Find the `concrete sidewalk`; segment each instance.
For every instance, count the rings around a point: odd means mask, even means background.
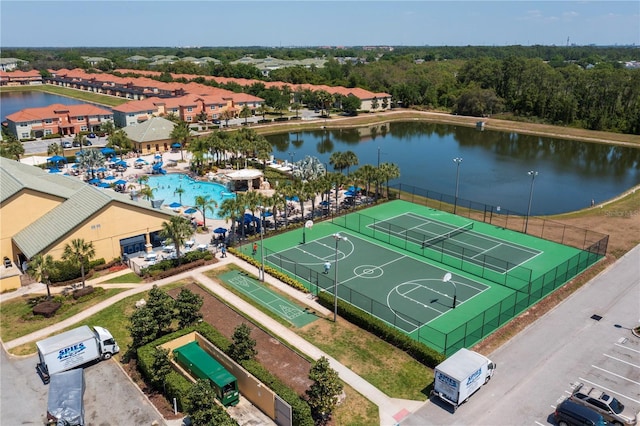
[[[250,273],[258,276],[258,268],[229,254],[225,259],[218,259],[217,263],[199,268],[150,283],[140,284],[109,284],[105,286],[131,287],[130,289],[89,308],[74,316],[51,326],[3,344],[6,350],[41,339],[65,328],[69,327],[130,296],[148,291],[155,285],[161,286],[188,278],[195,279],[246,315],[256,320],[281,339],[289,343],[299,351],[314,359],[324,356],[330,361],[331,367],[339,373],[341,379],[379,407],[380,425],[397,425],[402,418],[418,409],[425,401],[402,400],[390,398],[351,370],[298,335],[293,331],[277,322],[249,303],[243,300],[213,280],[204,275],[206,271],[233,263]],[[284,292],[299,302],[324,315],[331,315],[331,311],[323,307],[312,298],[290,287],[265,273],[265,282]],[[87,281],[87,285],[96,285],[116,276],[114,274]],[[34,290],[46,291],[45,285],[35,284],[29,287]],[[18,297],[30,290],[26,288],[10,294],[14,297]],[[119,275],[130,273],[129,269],[115,273]],[[7,300],[12,297],[6,297],[1,300]]]

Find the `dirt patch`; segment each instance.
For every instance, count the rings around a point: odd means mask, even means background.
[[[230,340],[235,329],[244,322],[251,328],[251,337],[256,340],[257,358],[261,365],[302,396],[312,383],[308,376],[311,366],[310,362],[282,343],[277,339],[264,331],[248,320],[230,307],[195,284],[190,284],[184,287],[203,297],[203,305],[201,309],[203,320],[215,328]],[[181,289],[175,289],[167,292],[175,298]]]

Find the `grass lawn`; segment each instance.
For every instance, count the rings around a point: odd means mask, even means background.
[[[115,284],[142,283],[143,279],[140,276],[133,272],[127,274],[115,277],[105,281],[101,282],[101,284],[110,284],[108,283]]]
[[[2,303],[0,311],[0,321],[3,325],[0,329],[0,337],[2,341],[7,342],[55,324],[79,313],[83,310],[99,303],[125,290],[126,289],[119,289],[97,290],[101,293],[90,299],[76,301],[70,296],[65,298],[63,305],[52,318],[47,318],[40,316],[36,316],[32,314],[32,307],[27,303],[28,299],[39,295],[33,294],[17,299],[11,299]]]

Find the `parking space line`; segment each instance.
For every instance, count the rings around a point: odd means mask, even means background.
[[[622,345],[618,343],[617,343],[614,345],[637,353],[640,353],[640,350],[637,350],[624,345]]]
[[[620,375],[594,365],[592,365],[592,367],[597,369],[614,376],[630,382],[635,384],[640,385],[640,382],[637,382],[627,378],[624,376]]]
[[[620,362],[631,366],[635,368],[640,368],[640,365],[637,365],[626,361],[612,356],[607,354],[603,354],[604,356]]]
[[[578,377],[580,381],[588,383],[594,386],[604,390],[612,394],[614,394],[625,398],[638,404],[640,404],[640,401],[637,400],[626,395],[616,392],[601,385],[588,380],[581,377]]]

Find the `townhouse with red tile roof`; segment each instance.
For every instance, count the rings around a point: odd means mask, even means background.
[[[25,109],[7,116],[8,130],[19,139],[27,139],[57,134],[64,136],[74,135],[83,132],[98,131],[104,122],[113,121],[112,111],[89,104],[70,105],[54,104],[44,107]]]

